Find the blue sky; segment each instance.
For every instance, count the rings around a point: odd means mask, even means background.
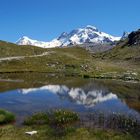
[[[140,28],[140,0],[0,0],[0,40],[4,40],[14,42],[20,37],[25,35],[38,40],[48,41],[56,37],[64,31],[68,32],[76,28],[83,27],[87,25],[92,25],[96,26],[100,30],[116,36],[121,36],[123,31],[131,31]]]

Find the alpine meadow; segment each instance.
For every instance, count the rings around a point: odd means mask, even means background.
[[[79,0],[75,1],[55,0],[21,0],[20,2],[17,0],[1,0],[0,9],[0,17],[1,21],[0,26],[0,114],[0,140],[139,140],[140,136],[140,24],[139,14],[140,12],[139,6],[140,4],[139,0],[129,1],[131,0],[117,0],[113,2],[109,0],[104,1],[100,0]]]

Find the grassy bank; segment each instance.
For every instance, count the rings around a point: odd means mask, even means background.
[[[0,125],[8,124],[9,123],[13,123],[15,120],[15,115],[8,111],[2,110],[0,108]]]
[[[88,51],[83,48],[75,47],[71,47],[73,48],[61,48],[45,49],[41,49],[37,51],[39,48],[31,49],[36,51],[40,54],[47,51],[47,55],[43,56],[35,57],[28,57],[27,53],[26,52],[27,57],[20,59],[16,59],[0,61],[0,72],[1,74],[8,73],[18,73],[31,72],[48,73],[52,73],[61,74],[62,73],[66,75],[75,75],[87,78],[92,77],[90,78],[109,79],[113,79],[132,80],[139,81],[140,79],[140,69],[139,64],[135,63],[136,62],[120,59],[115,59],[107,58],[104,56],[102,60],[102,55],[96,55]],[[21,48],[25,50],[26,50],[26,46],[20,46],[20,50]],[[27,48],[27,50],[32,54],[34,54],[32,50],[31,53]],[[25,55],[24,52],[23,50],[23,55]]]
[[[0,130],[0,138],[3,140],[39,140],[75,140],[135,140],[135,139],[132,135],[128,134],[124,134],[120,132],[115,132],[111,130],[94,129],[90,130],[85,128],[79,128],[75,129],[67,130],[68,131],[66,135],[61,137],[55,136],[52,132],[52,131],[48,126],[32,127],[27,126],[27,127],[18,128],[14,126],[10,125],[6,125],[8,126],[1,127]],[[38,132],[38,134],[31,136],[26,135],[25,132],[29,131],[33,131],[31,130],[37,130]]]
[[[12,125],[7,125],[0,127],[0,138],[3,140],[48,140],[46,139],[53,140],[104,140],[133,140],[137,139],[137,137],[131,134],[131,130],[129,133],[128,129],[137,128],[137,127],[134,121],[129,119],[123,118],[120,119],[120,117],[115,115],[116,120],[115,118],[111,125],[114,126],[114,121],[120,121],[118,125],[123,126],[117,130],[112,127],[112,129],[99,127],[98,128],[94,126],[92,127],[87,127],[84,125],[79,125],[80,121],[81,122],[79,117],[77,113],[65,110],[57,110],[53,112],[43,113],[38,113],[25,119],[24,124],[23,126],[19,127]],[[32,131],[34,130],[38,133],[31,136],[31,135],[24,134],[26,133],[24,132]],[[130,124],[131,128],[128,128]],[[138,131],[140,130],[136,130],[134,131]],[[126,126],[125,127],[125,128],[122,127]],[[123,128],[122,130],[120,129]],[[123,130],[125,129],[126,131]]]
[[[19,46],[15,44],[6,42],[4,41],[0,41],[0,58],[6,57],[21,56],[27,56],[40,54],[44,52],[46,50],[44,49],[38,47],[30,46],[26,45],[28,46]]]

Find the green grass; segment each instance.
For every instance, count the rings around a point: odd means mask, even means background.
[[[94,54],[83,48],[78,47],[62,48],[56,48],[46,49],[30,46],[18,46],[14,44],[4,43],[6,42],[1,42],[0,49],[0,57],[13,56],[21,56],[25,55],[28,56],[22,59],[16,59],[10,60],[0,61],[0,73],[5,73],[9,72],[13,73],[26,72],[31,72],[58,73],[62,73],[66,75],[75,75],[83,77],[88,77],[109,79],[120,79],[125,80],[129,79],[131,75],[127,77],[125,77],[125,72],[129,71],[138,75],[134,77],[132,76],[130,80],[140,80],[140,68],[139,61],[134,61],[136,60],[134,59],[139,57],[140,51],[139,47],[125,47],[123,48],[119,46],[109,51],[99,54]],[[41,54],[44,52],[48,52],[48,55],[44,56],[36,57],[27,57],[31,55]],[[131,53],[132,57],[131,59],[130,55]],[[113,77],[112,75],[113,72]]]
[[[134,62],[139,64],[139,62],[138,58],[140,58],[139,56],[140,54],[140,46],[125,46],[119,45],[110,50],[106,52],[102,53],[98,53],[98,55],[96,55],[102,59],[118,60],[116,61],[120,60]]]
[[[51,122],[58,126],[67,126],[76,122],[79,120],[79,117],[77,113],[71,111],[63,110],[56,110],[53,115],[54,115],[54,118],[53,117],[52,115],[53,120],[52,118]]]
[[[54,135],[52,130],[47,126],[35,127],[23,127],[19,128],[11,125],[7,125],[0,128],[0,138],[3,140],[39,140],[136,140],[134,139],[136,138],[129,134],[124,134],[120,132],[116,132],[111,130],[93,129],[79,128],[72,130],[73,129],[66,130],[68,131],[66,134],[66,135],[59,137],[61,136],[56,136]],[[28,131],[33,131],[31,130],[37,130],[38,132],[38,133],[32,136],[29,136],[24,133]]]
[[[12,113],[8,111],[2,110],[0,108],[0,124],[4,124],[11,123],[15,121],[15,115]]]
[[[68,126],[75,123],[75,122],[79,121],[79,117],[77,113],[71,111],[65,110],[63,110],[59,109],[61,110],[56,110],[51,112],[45,113],[38,113],[26,118],[27,119],[25,119],[23,124],[26,125],[30,126],[31,125],[45,125],[45,124],[47,125],[48,124],[56,126],[64,126],[62,127]]]
[[[77,128],[82,128],[86,126],[89,130],[93,129],[93,125],[88,125],[87,127],[87,120],[86,122],[75,112],[70,111],[66,110],[55,110],[55,111],[47,113],[38,113],[29,117],[25,119],[24,124],[25,125],[33,127],[39,127],[45,125],[49,127],[51,131],[50,131],[53,136],[60,137],[65,136],[68,134],[77,130]],[[96,114],[95,112],[90,114],[89,113],[89,118],[92,118],[88,120],[89,123],[93,123],[93,122],[98,126],[94,126],[94,129],[97,129],[98,127],[102,129],[111,130],[109,129],[116,131],[116,132],[120,131],[124,133],[129,133],[136,137],[140,135],[139,130],[140,130],[140,126],[136,119],[133,117],[129,116],[129,117],[122,114],[117,113],[113,113],[111,114],[106,118],[104,114],[102,113]]]
[[[103,129],[102,127],[98,128],[87,128],[83,126],[85,125],[75,125],[78,120],[79,122],[79,117],[77,116],[79,115],[74,112],[65,110],[57,110],[52,112],[46,113],[39,113],[35,114],[30,117],[26,118],[24,122],[24,126],[16,127],[18,126],[10,125],[5,125],[0,127],[0,138],[3,140],[48,140],[46,139],[53,140],[104,140],[133,140],[137,139],[137,135],[130,134],[129,131],[134,130],[135,132],[140,130],[137,129],[134,129],[138,126],[134,123],[138,123],[136,121],[122,116],[113,114],[112,118],[113,117],[115,117],[115,119],[111,118],[109,120],[113,121],[111,125],[114,125],[115,121],[119,127],[120,130],[115,129],[113,130],[106,128]],[[32,130],[36,130],[37,132],[38,133],[32,136],[26,135],[25,132],[30,131],[34,131]],[[122,129],[126,129],[126,131],[125,131]]]
[[[48,124],[49,123],[49,119],[47,114],[45,113],[39,113],[35,114],[25,119],[24,124],[25,125],[29,125],[27,126],[34,125],[39,125]]]
[[[45,49],[37,47],[31,46],[19,46],[15,44],[7,42],[1,41],[0,42],[0,59],[1,57],[5,57],[20,56],[27,56],[40,54],[44,52],[45,50]]]

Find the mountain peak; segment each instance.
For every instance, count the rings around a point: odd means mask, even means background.
[[[122,36],[121,40],[126,40],[124,39],[128,38],[129,32],[124,31]]]
[[[19,39],[24,39],[29,40],[30,38],[26,36],[23,36]]]
[[[88,25],[84,28],[87,29],[91,29],[92,30],[97,31],[99,30],[95,27],[96,26]]]
[[[34,42],[35,40],[30,39],[30,38],[26,36],[22,36],[21,38],[16,41],[16,44],[21,45],[31,45],[33,40]]]
[[[29,37],[25,36],[24,36],[17,41],[16,43],[19,45],[30,45],[48,48],[55,47],[60,47],[74,45],[86,44],[88,43],[99,44],[114,43],[114,41],[116,41],[120,40],[120,37],[115,37],[106,33],[102,32],[99,31],[95,26],[87,25],[86,27],[82,28],[75,29],[68,33],[64,32],[56,39],[53,40],[49,42],[44,42],[30,39]]]

